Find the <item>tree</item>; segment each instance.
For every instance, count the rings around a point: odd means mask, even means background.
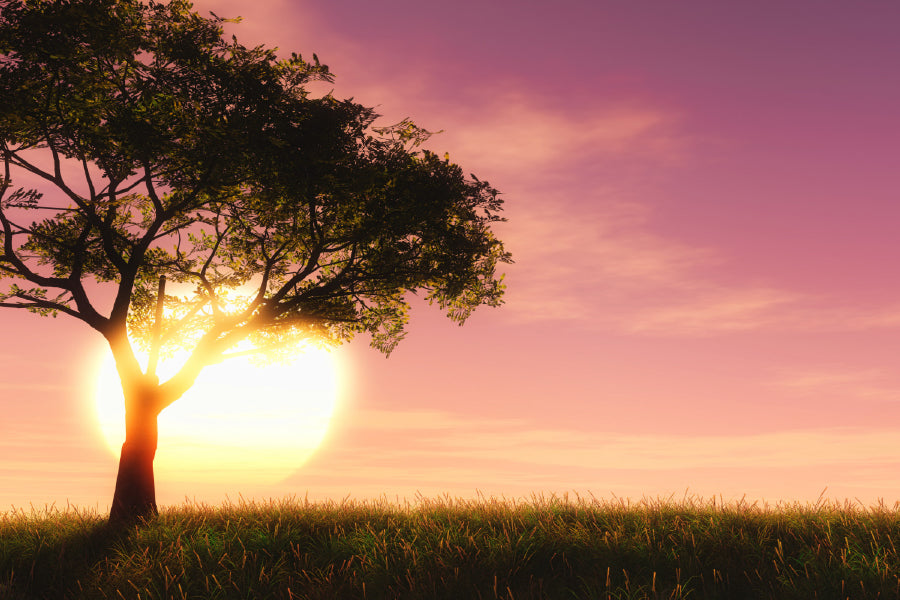
[[[0,306],[49,315],[63,314],[79,319],[104,336],[113,354],[126,401],[125,431],[110,519],[115,522],[150,516],[156,511],[152,461],[157,447],[157,416],[189,389],[204,367],[242,351],[241,343],[266,354],[290,352],[291,341],[307,337],[338,344],[367,333],[373,346],[388,355],[405,333],[409,294],[419,292],[461,324],[478,305],[499,305],[504,288],[495,269],[511,258],[490,229],[502,207],[496,189],[419,146],[430,134],[407,120],[390,127],[374,128],[375,111],[352,101],[310,94],[309,83],[333,80],[325,64],[296,55],[280,60],[269,47],[248,48],[223,38],[223,18],[192,13],[191,3],[129,0],[0,0],[0,141],[4,168],[0,185]],[[180,348],[189,352],[176,375],[163,382],[155,375],[158,358]],[[140,348],[149,354],[145,364],[138,357]]]

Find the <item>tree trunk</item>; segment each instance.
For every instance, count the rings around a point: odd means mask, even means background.
[[[157,514],[153,465],[158,439],[157,417],[160,411],[157,409],[158,385],[141,385],[126,392],[126,436],[122,447],[114,495],[110,515],[110,522],[119,524],[136,522],[142,518],[148,518]]]

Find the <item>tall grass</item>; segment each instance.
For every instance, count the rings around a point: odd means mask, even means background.
[[[900,507],[825,504],[766,507],[740,502],[726,505],[704,500],[617,502],[551,497],[522,502],[456,500],[447,498],[410,503],[370,502],[313,503],[305,501],[244,502],[216,508],[198,505],[167,509],[150,522],[124,529],[108,528],[102,515],[75,511],[17,511],[0,515],[0,598],[350,599],[361,598],[595,598],[604,599],[645,598],[900,598],[900,562],[895,544],[900,538]]]

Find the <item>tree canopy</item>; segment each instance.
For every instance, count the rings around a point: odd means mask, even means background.
[[[0,0],[0,249],[0,306],[75,317],[106,336],[124,380],[154,375],[149,367],[143,374],[128,338],[140,340],[154,353],[185,347],[192,352],[179,374],[160,386],[164,407],[191,386],[202,366],[221,359],[241,341],[272,350],[288,339],[311,336],[341,342],[366,332],[377,349],[389,353],[405,333],[409,294],[418,292],[462,323],[476,306],[501,304],[503,286],[496,268],[511,258],[491,229],[503,205],[495,188],[420,145],[430,134],[407,120],[393,126],[375,127],[376,112],[351,100],[310,93],[310,82],[333,80],[328,66],[296,54],[281,59],[273,48],[247,47],[224,37],[224,18],[199,16],[185,1],[93,0]],[[160,277],[173,284],[162,297]]]

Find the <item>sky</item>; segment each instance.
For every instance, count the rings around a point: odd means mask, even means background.
[[[480,308],[462,328],[422,302],[414,302],[408,336],[387,360],[360,339],[338,350],[339,400],[322,444],[309,460],[281,481],[260,485],[232,475],[215,482],[159,477],[156,486],[161,505],[292,496],[314,499],[495,496],[510,499],[567,494],[600,499],[717,498],[775,504],[831,499],[868,505],[900,502],[900,240],[900,80],[896,76],[900,4],[887,1],[638,2],[497,0],[493,2],[202,0],[194,8],[245,19],[228,29],[242,41],[317,56],[336,74],[333,93],[377,108],[385,125],[408,117],[436,134],[428,144],[503,192],[507,221],[495,227],[516,261],[506,268],[507,300],[501,308]],[[0,399],[0,510],[49,504],[109,509],[117,462],[98,432],[92,396],[104,341],[80,322],[0,311]]]

